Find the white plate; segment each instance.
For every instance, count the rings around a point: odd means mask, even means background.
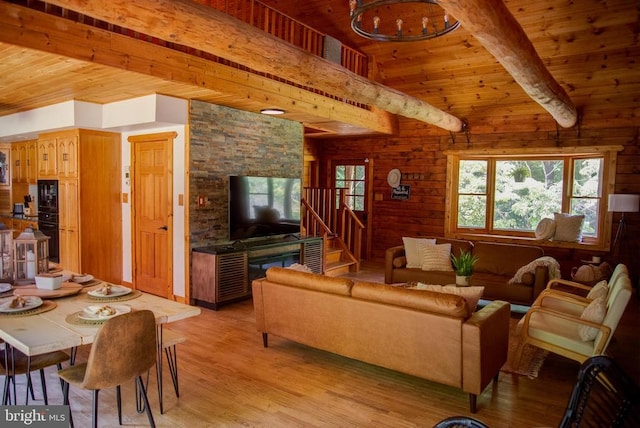
[[[106,295],[99,291],[105,286],[101,285],[97,289],[89,291],[88,294],[94,297],[105,298],[111,298],[123,296],[131,293],[132,289],[127,287],[115,285],[111,286],[110,294]]]
[[[19,312],[33,309],[37,308],[43,304],[43,300],[39,297],[35,296],[23,296],[26,302],[24,307],[10,308],[11,302],[17,297],[13,296],[8,298],[3,299],[0,303],[0,312],[7,313]]]
[[[73,282],[81,284],[86,283],[94,279],[94,276],[89,274],[84,274],[86,275],[73,275],[70,280]]]
[[[0,293],[3,293],[12,290],[12,285],[7,283],[0,283]]]
[[[131,307],[124,305],[91,305],[78,314],[78,318],[86,320],[104,320],[112,318],[119,315],[127,313],[131,311]],[[100,308],[105,306],[109,306],[117,312],[111,315],[104,315],[96,314],[95,311]]]

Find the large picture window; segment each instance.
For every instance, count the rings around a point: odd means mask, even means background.
[[[535,231],[538,224],[544,218],[554,218],[554,213],[564,213],[585,215],[582,230],[582,243],[600,245],[604,243],[605,220],[607,216],[605,200],[608,194],[613,189],[610,177],[614,177],[615,151],[595,151],[591,153],[577,153],[576,149],[571,153],[536,153],[512,155],[496,154],[489,152],[474,154],[460,152],[450,156],[448,204],[449,217],[448,233],[456,235],[477,235],[529,239],[535,238]]]

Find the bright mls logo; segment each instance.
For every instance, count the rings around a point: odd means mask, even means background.
[[[0,411],[0,426],[8,428],[19,427],[56,428],[69,427],[69,406],[51,406],[35,405],[33,406],[4,406]]]

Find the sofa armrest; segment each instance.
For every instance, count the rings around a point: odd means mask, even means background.
[[[499,372],[501,368],[507,360],[509,334],[510,306],[508,302],[496,300],[473,314],[462,326],[462,340],[463,382],[462,389],[471,394],[479,395],[484,389]]]
[[[385,283],[389,284],[393,283],[393,271],[394,267],[393,265],[393,261],[396,257],[400,257],[405,256],[404,246],[403,245],[392,247],[387,249],[385,253]]]
[[[531,301],[535,301],[538,296],[546,287],[549,280],[549,270],[547,266],[537,266],[535,270],[535,277],[533,287],[533,293]]]

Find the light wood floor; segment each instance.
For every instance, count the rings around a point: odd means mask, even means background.
[[[178,348],[181,389],[181,397],[176,399],[167,373],[165,379],[165,414],[159,414],[155,375],[150,380],[150,397],[157,425],[165,427],[357,427],[430,427],[443,418],[454,415],[469,415],[467,394],[458,389],[444,386],[310,348],[273,336],[267,349],[263,348],[261,334],[255,330],[252,302],[248,300],[223,307],[218,311],[203,309],[201,316],[171,324],[169,328],[186,336],[188,340]],[[557,426],[563,412],[579,368],[578,363],[551,354],[545,361],[538,378],[534,379],[501,373],[497,384],[489,386],[478,400],[478,412],[473,416],[494,427],[524,427]],[[636,381],[640,381],[639,328],[640,302],[635,294],[609,350]],[[71,388],[72,411],[77,428],[90,426],[91,394]],[[100,392],[100,427],[116,427],[115,391],[105,390]],[[148,426],[146,416],[135,412],[132,385],[123,388],[125,426]],[[53,370],[47,370],[50,404],[61,404],[60,388]],[[382,282],[380,266],[364,266],[359,277]],[[86,356],[87,349],[81,349],[79,360]],[[25,399],[20,389],[20,402]]]

